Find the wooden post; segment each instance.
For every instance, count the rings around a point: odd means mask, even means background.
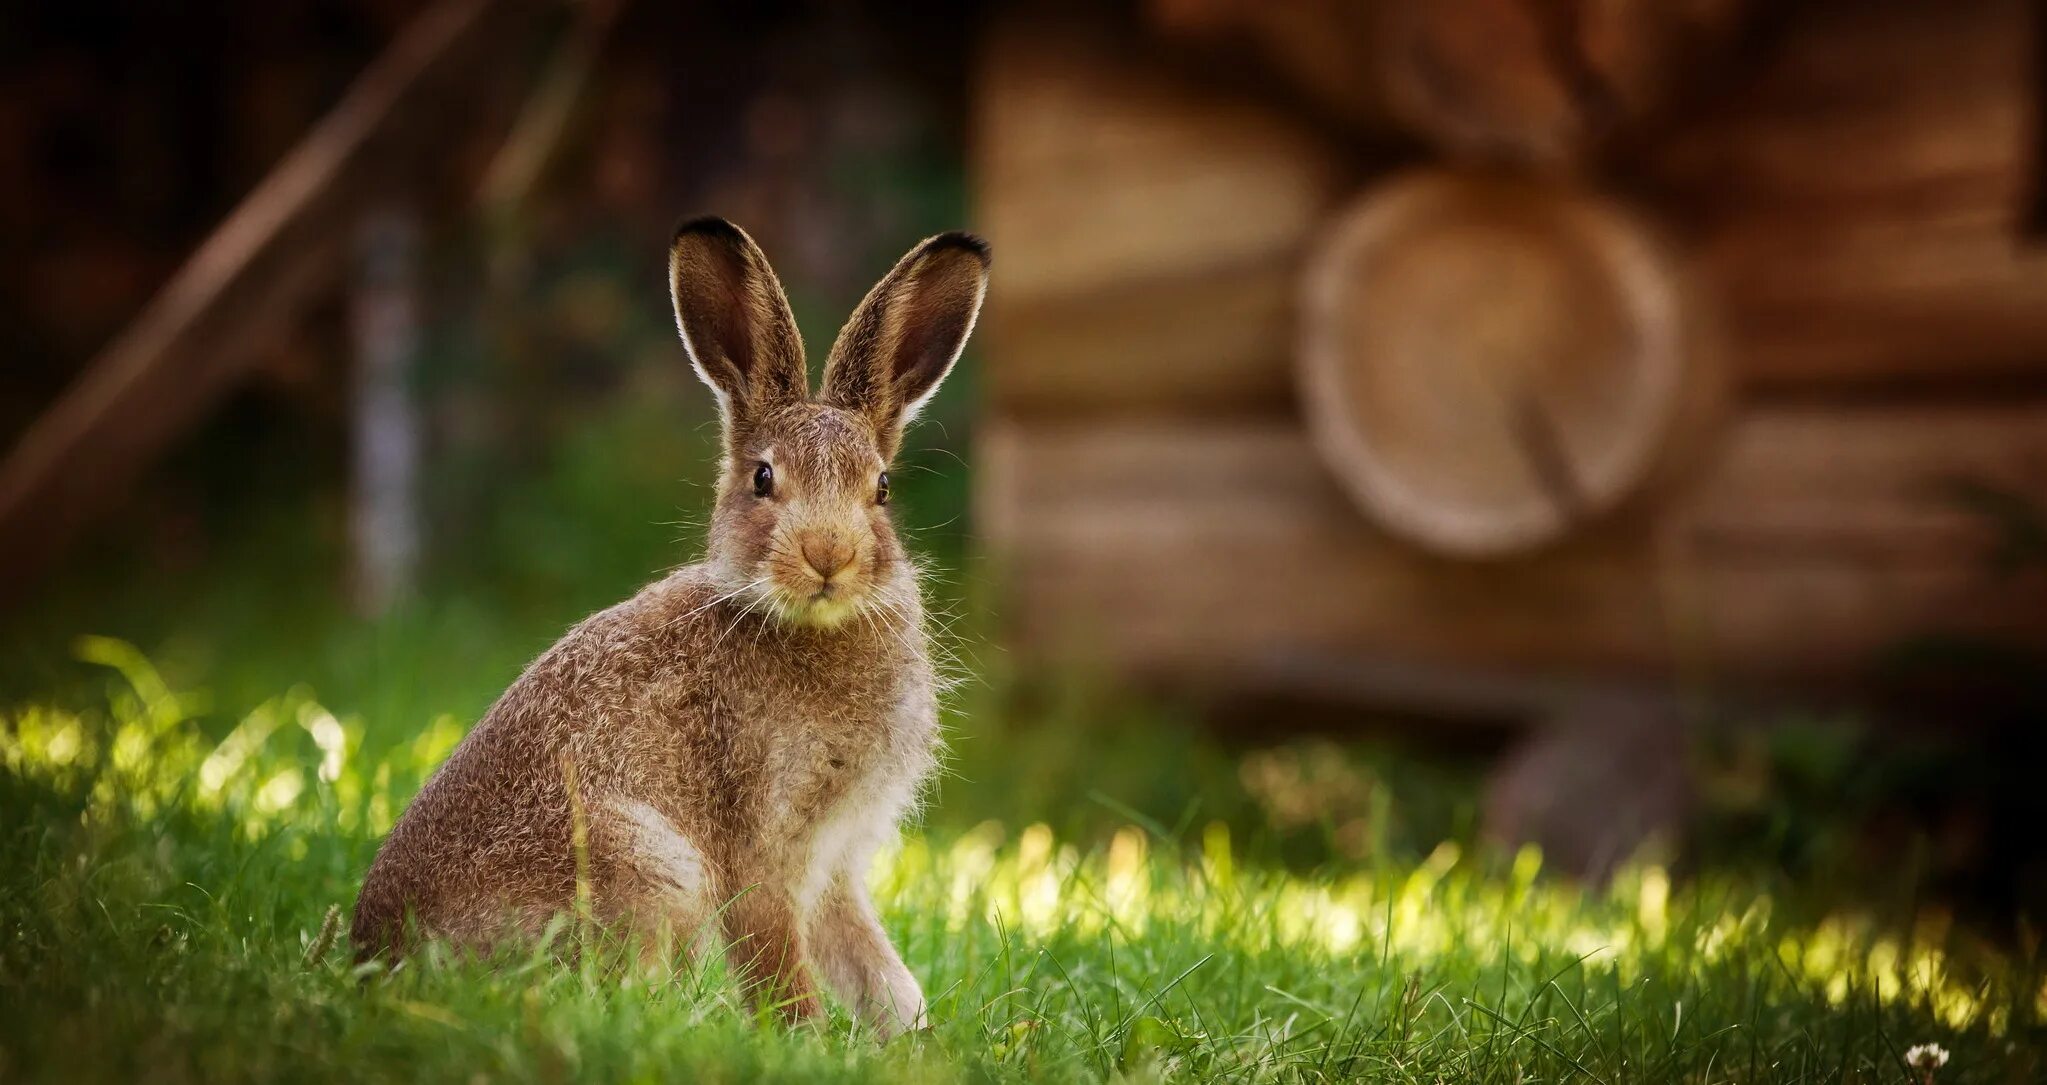
[[[421,440],[419,411],[415,396],[416,372],[421,340],[418,295],[420,228],[418,212],[406,205],[380,207],[367,214],[357,230],[350,327],[354,354],[350,525],[353,548],[352,588],[357,608],[366,615],[381,614],[413,588],[420,549],[417,479]]]

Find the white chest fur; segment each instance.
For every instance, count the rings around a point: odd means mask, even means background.
[[[879,747],[861,759],[861,770],[845,789],[809,827],[809,839],[799,852],[806,857],[796,890],[798,904],[807,911],[838,876],[864,880],[876,851],[891,839],[913,807],[937,760],[937,711],[934,691],[927,676],[905,683],[881,729]]]

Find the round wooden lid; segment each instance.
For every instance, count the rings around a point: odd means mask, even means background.
[[[1381,183],[1341,214],[1306,276],[1298,375],[1311,434],[1323,456],[1365,511],[1391,531],[1439,552],[1465,556],[1502,555],[1535,547],[1618,505],[1655,475],[1711,395],[1672,259],[1638,222],[1609,199],[1538,181],[1427,170]]]

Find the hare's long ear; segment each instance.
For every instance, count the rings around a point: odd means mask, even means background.
[[[760,249],[743,231],[723,219],[708,217],[687,221],[677,228],[670,248],[670,282],[678,329],[693,367],[719,399],[728,450],[736,451],[750,429],[770,410],[807,399],[808,391],[802,344],[782,288]]]
[[[984,242],[970,234],[954,232],[930,238],[911,251],[873,288],[846,323],[833,347],[823,377],[823,402],[866,415],[874,426],[883,459],[893,459],[906,426],[953,366],[970,334],[985,292],[990,253]]]

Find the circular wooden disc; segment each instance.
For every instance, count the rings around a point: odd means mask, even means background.
[[[1502,555],[1538,546],[1620,503],[1655,474],[1709,392],[1671,259],[1637,222],[1610,201],[1546,183],[1431,171],[1384,182],[1347,210],[1308,269],[1298,361],[1307,420],[1320,452],[1367,513],[1389,529],[1436,551],[1465,556]]]

